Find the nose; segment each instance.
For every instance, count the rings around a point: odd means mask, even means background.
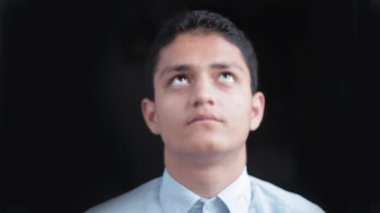
[[[215,97],[215,91],[211,79],[210,79],[206,77],[201,77],[203,78],[198,78],[194,83],[191,92],[190,102],[191,106],[196,107],[198,107],[206,105],[212,106],[214,105],[216,100]]]

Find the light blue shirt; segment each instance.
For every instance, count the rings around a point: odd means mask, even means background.
[[[85,213],[320,213],[324,212],[321,208],[307,200],[299,195],[286,191],[270,183],[248,175],[246,169],[234,182],[213,198],[207,199],[199,196],[179,183],[171,177],[169,173],[165,170],[163,176],[150,181],[129,192],[128,192],[90,209]]]

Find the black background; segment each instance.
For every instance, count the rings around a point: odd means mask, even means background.
[[[267,106],[262,126],[248,138],[248,173],[308,198],[329,212],[380,212],[377,179],[376,173],[379,169],[376,149],[378,125],[376,101],[379,96],[375,76],[378,71],[378,19],[380,5],[376,0],[328,1],[308,0],[225,1],[221,0],[193,1],[61,1],[31,2],[24,0],[2,0],[0,4],[0,85],[1,162],[0,177],[0,212],[9,213],[44,212],[81,212],[94,205],[124,192],[162,174],[162,144],[159,138],[150,134],[143,121],[140,111],[143,79],[142,72],[147,51],[158,28],[165,18],[183,9],[209,9],[227,16],[241,28],[253,42],[259,58],[260,89],[266,94]]]

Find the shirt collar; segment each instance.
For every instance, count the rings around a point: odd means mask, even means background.
[[[196,194],[190,190],[183,186],[171,177],[169,173],[165,169],[163,176],[159,196],[160,201],[162,205],[164,212],[188,212],[191,208],[201,197]],[[233,183],[228,186],[221,192],[217,195],[225,204],[228,208],[230,212],[248,212],[249,207],[251,198],[251,189],[250,180],[245,167],[242,173]]]
[[[191,208],[200,198],[198,195],[183,186],[171,177],[169,173],[165,170],[162,178],[162,182],[159,194],[159,199],[161,203],[164,212],[188,212]]]
[[[245,167],[242,173],[236,180],[217,195],[226,205],[228,208],[230,212],[248,212],[251,199],[251,188],[250,179],[248,175],[246,167]]]

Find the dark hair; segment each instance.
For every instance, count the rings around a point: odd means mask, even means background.
[[[224,37],[228,41],[235,45],[239,48],[250,71],[252,93],[256,92],[258,87],[258,83],[257,60],[255,52],[250,41],[246,37],[242,31],[237,28],[235,24],[231,22],[228,18],[222,16],[216,13],[203,10],[195,10],[182,13],[168,20],[162,27],[152,45],[147,60],[145,73],[146,81],[147,96],[153,100],[154,98],[154,92],[153,79],[156,67],[158,62],[161,49],[168,45],[180,34],[197,30],[204,33],[217,33]]]

